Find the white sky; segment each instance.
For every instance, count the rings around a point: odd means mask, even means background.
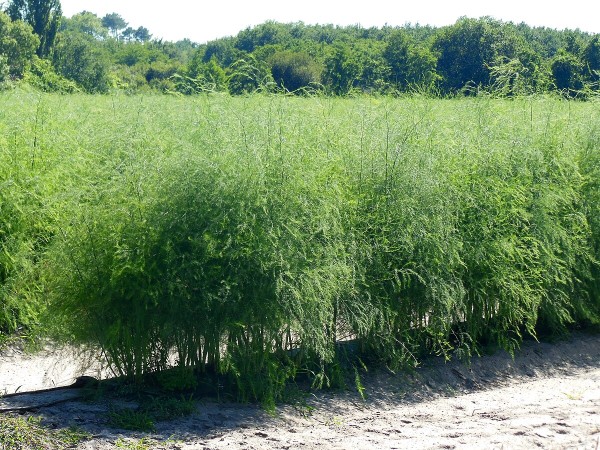
[[[560,29],[569,28],[600,34],[600,4],[595,0],[544,1],[518,0],[417,0],[404,1],[384,0],[332,0],[297,0],[293,1],[261,0],[200,0],[196,1],[176,0],[61,0],[64,15],[68,17],[85,10],[95,13],[101,17],[108,13],[117,12],[133,27],[144,26],[150,30],[154,37],[172,41],[188,38],[199,43],[225,36],[235,35],[242,29],[271,20],[285,23],[302,21],[307,24],[329,24],[342,25],[359,24],[364,27],[388,25],[394,26],[408,23],[441,26],[454,23],[461,16],[475,17],[489,16],[506,21],[523,22],[533,26],[543,26]]]

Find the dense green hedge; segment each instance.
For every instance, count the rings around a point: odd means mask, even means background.
[[[452,100],[408,99],[351,99],[207,96],[198,98],[49,96],[15,91],[0,96],[0,175],[3,314],[0,323],[4,333],[25,320],[74,342],[99,345],[116,372],[135,377],[176,365],[225,374],[238,383],[241,398],[275,399],[288,379],[304,371],[320,383],[327,382],[342,339],[355,338],[361,350],[393,367],[414,364],[427,353],[468,356],[491,344],[515,351],[525,334],[559,333],[571,326],[600,322],[599,260],[600,255],[598,110],[596,102],[576,103],[545,98],[504,100],[481,98]]]

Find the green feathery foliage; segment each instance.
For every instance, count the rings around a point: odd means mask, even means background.
[[[573,325],[597,324],[600,318],[598,278],[600,256],[598,118],[597,104],[542,98],[432,100],[420,97],[335,99],[261,95],[233,98],[219,93],[188,98],[29,94],[17,90],[0,95],[0,289],[2,306],[0,324],[3,334],[19,326],[40,327],[71,342],[99,346],[115,371],[135,379],[177,366],[185,373],[218,374],[237,386],[238,398],[272,404],[283,395],[286,381],[308,373],[317,385],[339,384],[341,340],[356,339],[357,349],[392,367],[417,364],[424,355],[469,356],[492,344],[514,352],[525,335],[563,332]]]

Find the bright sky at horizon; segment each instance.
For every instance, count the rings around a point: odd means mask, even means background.
[[[180,0],[161,1],[157,0],[61,0],[63,14],[68,17],[85,10],[92,12],[101,17],[108,13],[117,12],[134,28],[141,26],[148,28],[154,37],[172,41],[188,38],[195,42],[202,43],[222,37],[234,35],[245,28],[271,20],[285,23],[302,21],[306,24],[360,25],[365,27],[389,25],[400,26],[407,23],[440,26],[452,24],[461,16],[475,17],[490,16],[501,20],[560,29],[571,28],[593,33],[600,33],[597,2],[590,0],[572,0],[567,3],[518,0],[452,0],[396,1],[392,0],[344,1],[306,0],[299,2],[282,2],[274,0],[237,0],[204,2]]]

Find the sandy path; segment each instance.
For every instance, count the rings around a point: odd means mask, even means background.
[[[500,449],[565,448],[600,449],[600,336],[577,335],[571,340],[552,345],[528,342],[514,360],[505,354],[475,358],[470,368],[455,362],[447,364],[433,360],[413,374],[391,375],[387,373],[368,373],[363,379],[369,398],[364,402],[355,392],[321,393],[309,397],[303,406],[286,405],[279,407],[274,418],[254,405],[199,403],[197,412],[185,419],[157,424],[157,431],[150,435],[107,429],[105,415],[109,405],[72,402],[40,410],[48,424],[54,426],[78,425],[94,435],[93,439],[80,445],[81,449],[107,450],[116,448],[117,439],[152,439],[151,448],[175,450],[208,449],[312,449],[319,448],[336,449],[495,448]],[[0,400],[0,406],[22,404],[42,399],[38,396],[21,396]],[[11,370],[18,370],[18,358],[9,359]],[[8,365],[5,357],[0,359],[0,374]]]
[[[68,385],[74,382],[76,377],[83,375],[98,377],[106,376],[108,371],[102,370],[100,365],[91,354],[70,348],[47,348],[35,354],[30,354],[19,347],[13,347],[0,352],[0,395]]]
[[[368,448],[387,449],[442,448],[581,448],[596,449],[600,436],[600,370],[580,371],[574,377],[562,377],[525,382],[512,386],[407,405],[398,404],[370,406],[352,411],[324,414],[318,414],[304,426],[298,425],[296,420],[290,420],[291,426],[279,428],[271,427],[263,430],[274,442],[257,442],[255,434],[237,430],[208,442],[208,448],[233,448],[251,436],[248,448],[283,448],[288,447],[316,448],[322,446],[333,449]],[[192,445],[183,448],[202,448]]]

